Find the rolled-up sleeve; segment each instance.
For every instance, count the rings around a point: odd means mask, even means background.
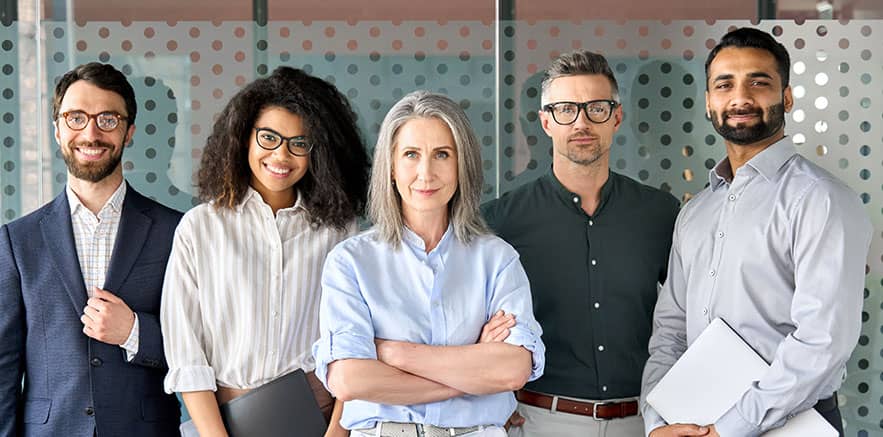
[[[198,297],[198,278],[195,267],[196,262],[191,222],[185,216],[176,231],[164,279],[160,317],[160,322],[164,340],[164,349],[169,371],[164,381],[164,388],[167,393],[217,390],[215,372],[208,362],[206,357],[200,305]]]
[[[353,257],[347,252],[344,245],[338,245],[327,257],[323,270],[321,283],[322,293],[320,308],[320,339],[314,343],[312,350],[316,363],[315,375],[328,389],[327,374],[329,365],[334,361],[348,359],[377,359],[376,349],[374,341],[375,334],[369,308],[362,294],[359,284],[358,275]]]
[[[528,278],[514,249],[509,248],[511,252],[496,275],[492,284],[487,315],[488,319],[499,310],[515,315],[516,325],[510,329],[510,334],[503,342],[510,344],[523,347],[532,353],[532,365],[531,374],[528,380],[533,381],[539,378],[543,374],[545,362],[545,347],[541,339],[542,329],[533,314],[532,300]]]

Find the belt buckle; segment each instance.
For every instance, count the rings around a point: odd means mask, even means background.
[[[601,418],[597,416],[599,406],[604,406],[612,403],[608,402],[599,402],[597,403],[593,403],[592,416],[592,418],[596,421],[604,421],[611,420],[608,418]]]

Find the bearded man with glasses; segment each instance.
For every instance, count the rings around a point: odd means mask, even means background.
[[[65,74],[57,84],[53,104],[55,138],[68,169],[67,186],[54,200],[31,214],[0,227],[0,418],[0,436],[122,436],[177,436],[180,414],[177,397],[163,393],[163,379],[167,370],[158,315],[164,274],[180,214],[139,194],[124,181],[121,163],[122,152],[135,133],[136,105],[134,91],[123,74],[108,64],[88,63]]]
[[[517,250],[530,281],[535,315],[544,330],[543,340],[547,346],[545,374],[516,393],[520,405],[511,420],[510,436],[562,436],[567,435],[642,436],[643,424],[637,413],[643,366],[648,356],[647,348],[658,285],[664,281],[674,222],[680,203],[672,196],[609,170],[610,146],[623,118],[616,81],[605,57],[584,50],[559,56],[546,70],[542,82],[542,106],[538,116],[553,144],[552,167],[547,175],[518,188],[483,206],[483,213],[490,226]]]

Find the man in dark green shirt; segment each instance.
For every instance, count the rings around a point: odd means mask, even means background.
[[[510,429],[510,436],[536,437],[574,435],[643,436],[643,422],[637,414],[642,372],[648,354],[647,347],[652,327],[652,314],[657,298],[657,286],[664,281],[673,228],[680,203],[673,196],[608,170],[611,141],[623,118],[616,81],[604,57],[584,50],[559,56],[546,70],[542,84],[542,109],[538,115],[553,144],[553,164],[550,173],[482,206],[487,223],[518,251],[531,284],[535,316],[543,328],[546,347],[545,375],[518,392],[518,412],[525,422]],[[515,415],[512,423],[522,422]]]

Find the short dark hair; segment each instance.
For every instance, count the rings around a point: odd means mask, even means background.
[[[62,101],[69,87],[76,81],[83,80],[101,89],[113,92],[121,96],[124,101],[129,125],[134,125],[136,116],[137,108],[134,91],[124,74],[111,65],[95,62],[91,62],[79,66],[64,74],[56,85],[53,101],[53,120],[57,120]]]
[[[743,28],[736,29],[725,34],[718,44],[712,49],[707,58],[705,63],[706,83],[706,89],[708,89],[709,69],[710,65],[717,55],[722,49],[727,47],[744,48],[755,48],[767,51],[772,55],[776,61],[783,89],[789,85],[790,75],[790,58],[789,54],[784,46],[773,38],[769,33],[753,28]]]
[[[588,75],[599,74],[604,76],[609,80],[611,87],[613,100],[619,102],[619,94],[618,85],[613,73],[605,57],[599,54],[584,50],[580,50],[567,53],[561,55],[551,62],[544,72],[541,83],[541,88],[543,96],[548,91],[549,86],[553,80],[560,77],[578,75]],[[542,104],[548,103],[542,100]]]
[[[272,107],[279,107],[300,117],[314,146],[309,155],[310,162],[306,173],[296,184],[312,223],[343,228],[364,211],[367,195],[369,160],[356,123],[356,117],[347,99],[331,84],[292,67],[279,67],[270,76],[253,81],[232,97],[217,118],[203,152],[197,178],[200,200],[213,201],[218,208],[233,208],[244,200],[251,178],[251,172],[248,162],[248,152],[253,126],[262,110]]]

